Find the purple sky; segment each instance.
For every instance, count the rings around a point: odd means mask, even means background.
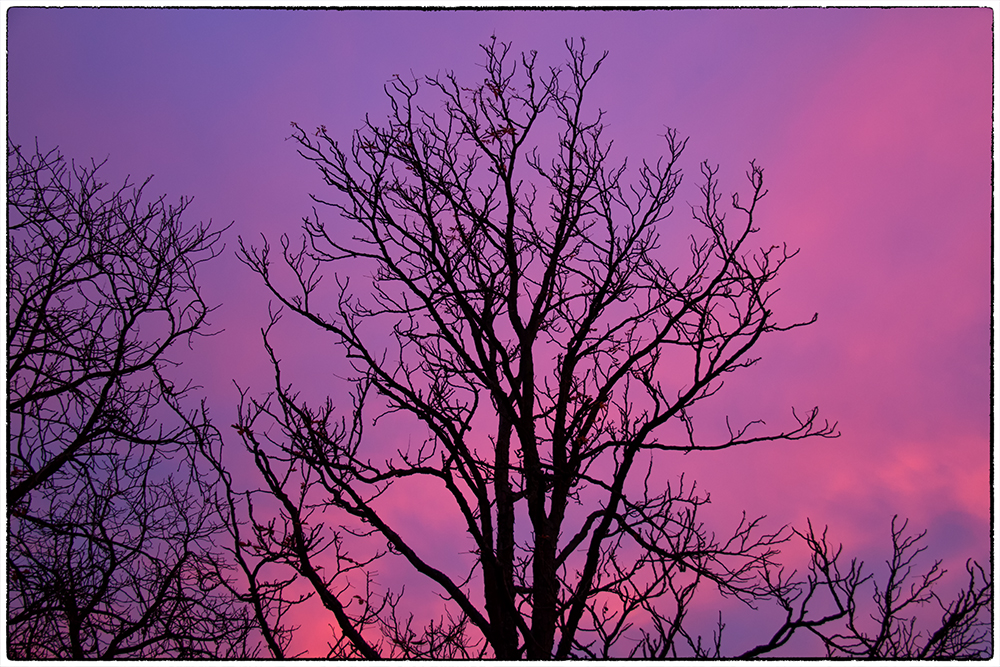
[[[722,191],[746,190],[745,169],[750,158],[764,166],[768,196],[762,204],[760,244],[785,241],[802,250],[784,274],[777,312],[788,321],[819,313],[819,323],[762,343],[760,365],[731,378],[716,404],[717,416],[763,417],[776,426],[788,423],[790,407],[819,407],[843,432],[841,439],[779,444],[679,458],[673,463],[712,493],[717,515],[728,526],[736,509],[802,525],[807,517],[830,525],[832,537],[878,564],[886,553],[890,518],[897,512],[929,532],[930,552],[960,570],[966,557],[988,559],[990,510],[991,10],[981,9],[715,10],[632,12],[444,12],[8,9],[8,133],[16,143],[54,147],[76,160],[109,157],[105,179],[155,175],[149,193],[194,197],[188,217],[235,224],[227,234],[228,252],[200,273],[209,301],[222,304],[212,322],[225,333],[201,342],[181,371],[200,383],[220,424],[232,422],[238,397],[232,380],[263,394],[270,380],[259,338],[269,301],[261,285],[235,258],[236,237],[295,235],[320,180],[288,140],[291,120],[308,129],[323,124],[345,141],[367,113],[380,120],[389,110],[381,87],[394,74],[425,74],[452,69],[468,81],[478,77],[479,45],[494,33],[518,50],[537,49],[543,65],[563,63],[565,38],[586,36],[590,52],[611,51],[589,99],[603,110],[618,156],[653,157],[654,137],[669,125],[690,138],[684,163],[688,187],[679,194],[677,215],[683,219],[702,158],[721,165]],[[344,391],[330,374],[339,362],[328,342],[289,322],[280,349],[298,386],[317,395]],[[431,530],[448,530],[429,517],[414,516]],[[713,415],[706,412],[699,423],[709,433]]]

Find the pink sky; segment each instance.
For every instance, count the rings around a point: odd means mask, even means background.
[[[722,191],[745,190],[744,171],[750,158],[763,165],[769,194],[762,204],[760,244],[785,241],[802,250],[784,274],[778,308],[787,321],[819,314],[819,323],[762,343],[761,364],[733,378],[700,423],[706,429],[727,414],[785,424],[791,407],[821,406],[823,416],[839,422],[842,438],[691,455],[669,463],[712,493],[718,520],[728,526],[736,509],[801,526],[807,517],[831,525],[831,535],[878,566],[886,554],[890,518],[897,512],[928,531],[929,555],[948,559],[955,570],[969,557],[988,560],[990,516],[990,369],[992,10],[962,9],[710,10],[627,12],[433,12],[9,9],[8,14],[8,133],[16,143],[56,147],[77,160],[109,157],[105,178],[155,176],[149,192],[195,197],[188,217],[235,223],[226,236],[229,250],[237,240],[296,233],[320,180],[287,138],[291,120],[347,139],[367,111],[378,120],[389,110],[381,87],[395,73],[429,74],[451,69],[467,79],[477,75],[478,45],[494,33],[518,50],[537,49],[544,65],[564,62],[564,38],[586,36],[591,52],[611,51],[590,100],[603,109],[618,156],[654,157],[652,139],[668,125],[691,137],[685,159],[688,189],[680,192],[676,215],[683,217],[702,158],[721,164]],[[181,370],[204,386],[214,417],[230,424],[238,398],[232,380],[263,394],[270,381],[258,331],[266,322],[267,296],[258,281],[228,252],[200,273],[209,301],[222,304],[212,323],[226,332],[201,343]],[[289,323],[280,349],[298,386],[318,396],[344,391],[330,374],[339,363],[322,337]],[[431,530],[448,530],[432,517],[413,517]]]

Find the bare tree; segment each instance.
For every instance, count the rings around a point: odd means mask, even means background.
[[[812,555],[806,579],[792,584],[780,573],[768,573],[766,578],[772,585],[772,597],[786,613],[786,619],[769,640],[739,656],[749,658],[764,655],[781,647],[799,630],[807,631],[821,640],[829,658],[899,659],[987,658],[992,656],[990,617],[992,610],[992,583],[990,575],[979,565],[971,561],[965,563],[968,582],[951,602],[945,603],[935,589],[946,572],[938,560],[920,574],[916,570],[918,557],[927,548],[918,545],[927,533],[906,535],[907,521],[897,526],[898,516],[892,519],[892,557],[886,561],[887,575],[884,581],[864,572],[864,564],[856,560],[842,567],[840,547],[835,548],[828,542],[825,532],[817,534],[810,525],[807,532],[796,534],[809,545]],[[931,603],[938,605],[941,614],[938,623],[919,618],[916,609]],[[866,606],[862,596],[870,584],[872,602]],[[818,614],[809,607],[824,609]]]
[[[202,334],[208,309],[195,282],[197,266],[218,255],[220,234],[205,225],[190,227],[180,221],[189,200],[170,206],[163,197],[146,204],[141,200],[145,184],[111,189],[99,177],[100,164],[70,164],[56,151],[30,153],[8,142],[7,339],[8,435],[7,458],[8,578],[7,621],[9,658],[144,658],[227,657],[251,655],[256,632],[249,609],[225,586],[230,565],[214,546],[225,516],[208,463],[197,464],[198,444],[210,427],[205,410],[180,420],[181,403],[192,387],[171,384],[169,349],[178,342]]]
[[[334,195],[312,197],[342,220],[329,222],[313,209],[301,245],[282,236],[276,262],[266,238],[258,248],[241,243],[241,258],[263,281],[283,307],[330,334],[352,365],[357,389],[352,415],[336,417],[332,401],[311,405],[285,380],[272,337],[279,311],[262,334],[275,371],[275,392],[257,400],[245,392],[236,429],[256,462],[272,504],[268,525],[257,525],[249,553],[283,560],[312,587],[337,624],[330,655],[529,658],[707,655],[721,652],[721,627],[710,647],[684,623],[697,592],[714,590],[752,605],[769,599],[789,609],[789,623],[754,656],[779,648],[799,628],[815,629],[853,614],[855,594],[864,577],[854,562],[844,575],[835,569],[839,555],[811,531],[802,535],[816,556],[808,580],[796,581],[776,562],[780,546],[797,535],[788,527],[773,531],[745,514],[727,534],[709,531],[698,515],[710,498],[682,477],[668,482],[658,463],[665,452],[714,451],[761,442],[836,437],[836,425],[820,420],[818,410],[792,411],[788,428],[768,432],[760,420],[726,425],[729,435],[713,442],[695,434],[696,407],[719,391],[726,374],[756,364],[752,351],[762,337],[814,322],[781,322],[771,309],[775,278],[792,253],[786,247],[752,248],[759,202],[765,194],[762,168],[750,162],[748,194],[724,206],[715,168],[705,162],[686,266],[672,266],[659,238],[682,178],[678,165],[686,143],[671,129],[662,138],[663,157],[630,170],[612,160],[600,113],[587,111],[583,98],[604,59],[588,62],[584,44],[570,44],[567,66],[542,72],[534,52],[514,58],[505,43],[485,44],[485,80],[466,88],[451,74],[408,80],[396,75],[385,87],[392,109],[385,126],[368,120],[345,146],[321,127],[311,133],[292,123],[300,154],[315,164]],[[446,489],[470,552],[458,564],[433,560],[414,546],[414,534],[387,517],[384,503],[422,480]],[[379,585],[375,573],[386,559],[430,580],[446,602],[439,619],[414,623],[399,592]],[[363,433],[371,414],[407,416],[427,434],[422,441],[390,453]],[[818,586],[845,605],[831,618],[807,614],[804,599]],[[830,650],[852,654],[863,635],[829,636]],[[553,124],[560,129],[548,142],[528,138]],[[442,107],[418,102],[426,89],[440,96]],[[333,266],[333,283],[320,284],[327,266]],[[958,608],[981,602],[972,592]]]

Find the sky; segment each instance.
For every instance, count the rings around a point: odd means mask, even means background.
[[[585,37],[591,53],[610,52],[589,99],[604,111],[617,156],[656,158],[654,137],[671,126],[690,138],[682,164],[689,188],[678,195],[693,203],[699,162],[719,163],[722,192],[746,191],[745,171],[751,158],[764,167],[768,195],[760,206],[760,245],[786,242],[801,253],[786,266],[775,308],[787,322],[820,313],[817,324],[762,342],[759,365],[733,376],[701,423],[709,430],[728,414],[787,425],[791,408],[821,407],[823,416],[839,423],[840,439],[771,444],[680,458],[670,463],[713,494],[712,515],[729,524],[740,510],[801,527],[808,518],[830,526],[830,536],[878,566],[888,553],[890,520],[897,513],[928,534],[928,558],[944,558],[958,572],[966,558],[990,558],[992,11],[984,8],[492,12],[189,10],[8,8],[8,135],[15,143],[55,147],[74,160],[108,159],[103,175],[112,182],[154,174],[149,193],[193,197],[187,217],[227,225],[225,254],[199,273],[219,335],[199,342],[180,370],[200,385],[218,422],[231,423],[239,398],[234,382],[262,395],[272,382],[258,331],[266,324],[268,296],[258,279],[234,258],[237,241],[295,235],[322,185],[314,169],[294,152],[290,121],[307,128],[323,125],[345,141],[368,113],[380,120],[389,110],[382,86],[395,74],[432,74],[452,70],[465,80],[477,79],[481,44],[493,34],[520,50],[537,50],[542,64],[558,65],[565,60],[564,39]],[[338,394],[336,349],[304,327],[288,322],[278,331],[279,347],[297,386],[317,395]],[[449,529],[429,515],[409,518],[435,532]]]

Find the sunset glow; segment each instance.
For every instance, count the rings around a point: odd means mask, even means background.
[[[743,511],[773,526],[828,525],[830,538],[877,569],[886,558],[894,514],[927,533],[926,563],[942,558],[951,571],[944,588],[960,587],[966,558],[989,564],[991,516],[992,11],[988,9],[772,9],[645,11],[339,11],[68,9],[14,8],[8,10],[8,137],[16,144],[54,148],[79,162],[108,159],[103,176],[113,182],[154,174],[149,193],[193,197],[186,219],[228,224],[223,255],[198,270],[206,302],[220,306],[209,318],[215,334],[176,351],[178,377],[193,379],[229,446],[241,448],[234,424],[241,386],[257,397],[274,390],[274,375],[260,339],[272,299],[259,278],[237,259],[238,238],[259,247],[263,234],[276,248],[283,233],[297,240],[314,204],[308,195],[329,196],[316,168],[297,154],[291,123],[346,143],[368,115],[379,124],[391,110],[383,88],[395,75],[420,77],[453,70],[461,81],[481,80],[482,44],[494,35],[517,51],[537,50],[541,68],[565,63],[567,39],[585,37],[590,54],[610,53],[588,93],[592,110],[602,109],[613,158],[632,167],[660,157],[666,127],[690,138],[680,164],[685,177],[661,234],[664,255],[689,263],[690,205],[697,203],[700,161],[716,165],[726,208],[734,191],[747,198],[749,162],[762,166],[767,195],[759,205],[753,248],[784,244],[800,252],[784,267],[772,305],[780,323],[806,321],[818,312],[816,324],[764,338],[754,351],[760,363],[727,376],[722,392],[698,406],[695,416],[703,437],[724,434],[727,415],[738,423],[760,418],[776,430],[793,423],[791,411],[820,407],[820,417],[838,423],[840,438],[766,443],[714,452],[664,452],[656,471],[673,484],[683,475],[712,496],[704,520],[730,531]],[[330,395],[340,416],[350,412],[349,366],[330,336],[287,314],[271,336],[286,379],[316,406]],[[420,493],[386,495],[385,510],[438,563],[467,558],[472,547],[443,487],[423,483]],[[321,657],[335,620],[317,604],[296,609],[296,647]],[[386,585],[405,585],[416,616],[437,611],[436,589],[403,567],[380,572]],[[365,432],[389,452],[427,436],[392,415]],[[754,619],[725,601],[734,649],[754,641]],[[354,229],[322,209],[321,218],[349,238]],[[788,550],[789,568],[803,567],[807,553]],[[694,611],[705,616],[709,636],[717,606]],[[355,275],[351,286],[362,292],[371,276]]]

